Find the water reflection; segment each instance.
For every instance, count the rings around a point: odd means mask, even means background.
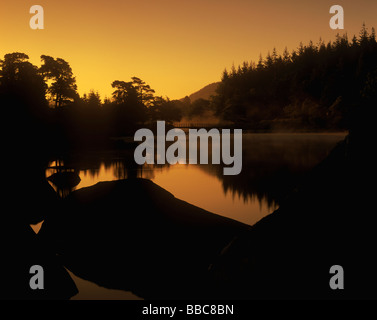
[[[346,134],[243,134],[243,168],[241,174],[234,176],[223,176],[223,165],[188,165],[182,164],[172,165],[150,165],[138,166],[133,159],[133,149],[111,150],[73,154],[51,161],[46,172],[46,177],[52,177],[57,173],[65,173],[65,177],[58,179],[50,178],[50,182],[62,198],[74,190],[96,184],[97,182],[131,178],[144,178],[152,180],[161,187],[173,193],[176,197],[212,212],[252,225],[269,213],[276,209],[280,203],[293,187],[299,183],[303,176],[307,172],[327,156],[336,143],[343,139]],[[210,160],[212,147],[209,143],[209,158]]]
[[[38,234],[41,228],[44,221],[44,220],[41,221],[35,224],[32,224],[30,225],[32,229],[34,232],[34,233]]]
[[[70,299],[73,300],[141,300],[143,299],[128,291],[109,289],[100,286],[94,283],[81,278],[77,276],[71,272],[67,269],[66,269],[69,274],[75,283],[78,289],[79,293]]]

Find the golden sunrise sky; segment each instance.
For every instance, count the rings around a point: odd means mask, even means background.
[[[39,66],[41,54],[62,58],[70,63],[77,80],[78,90],[80,95],[92,89],[100,92],[101,97],[112,95],[111,82],[115,80],[130,81],[131,76],[137,76],[147,82],[160,95],[175,99],[182,98],[215,81],[219,81],[224,68],[230,69],[233,63],[237,66],[244,61],[258,60],[260,52],[264,56],[275,47],[280,54],[287,45],[289,50],[296,49],[301,41],[305,44],[312,40],[316,43],[321,38],[326,41],[334,39],[337,32],[346,33],[351,37],[358,33],[364,21],[369,29],[377,24],[377,0],[315,0],[271,0],[267,1],[239,0],[85,0],[48,1],[1,0],[0,5],[0,57],[12,52],[23,52],[29,55],[31,62]],[[345,14],[345,30],[333,30],[329,27],[330,7],[335,4],[343,6]],[[29,21],[32,16],[29,12],[30,7],[37,4],[44,8],[45,30],[32,30],[29,26]]]

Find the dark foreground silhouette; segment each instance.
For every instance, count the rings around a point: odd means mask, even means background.
[[[2,214],[3,229],[0,236],[3,245],[1,272],[4,276],[0,290],[1,298],[32,299],[68,299],[78,292],[64,266],[78,276],[108,288],[127,290],[147,299],[222,298],[377,298],[375,289],[377,284],[375,250],[377,239],[373,189],[367,181],[373,167],[370,144],[364,143],[366,134],[350,136],[336,147],[327,159],[317,166],[297,188],[281,204],[279,209],[251,227],[227,218],[216,215],[182,201],[149,180],[132,178],[125,180],[105,182],[73,192],[63,200],[59,199],[45,180],[30,176],[23,184],[25,192],[19,194],[17,186],[11,188],[5,202],[9,211]],[[30,267],[36,264],[45,268],[45,289],[32,291],[29,286]],[[344,290],[332,290],[328,284],[332,276],[329,272],[332,265],[341,265],[344,270]],[[28,224],[45,219],[39,235],[34,235]]]
[[[68,299],[79,292],[74,283],[53,250],[33,231],[29,224],[35,224],[46,218],[49,212],[53,212],[60,202],[56,194],[47,181],[33,177],[16,186],[8,185],[9,189],[2,197],[3,208],[1,214],[1,220],[2,226],[0,234],[1,248],[1,261],[0,270],[2,277],[0,285],[0,299]],[[43,290],[33,290],[30,286],[30,281],[34,274],[29,271],[33,265],[43,266],[44,272]],[[20,191],[20,185],[28,191]]]
[[[306,298],[325,299],[360,298],[377,298],[375,288],[377,284],[375,251],[376,237],[376,216],[371,210],[373,206],[373,191],[365,182],[372,166],[369,148],[358,142],[353,135],[337,146],[326,160],[316,167],[307,178],[281,205],[279,209],[252,227],[215,215],[177,199],[150,181],[141,179],[131,179],[115,182],[100,183],[93,187],[74,192],[67,199],[62,213],[47,219],[43,235],[53,244],[64,264],[77,275],[106,287],[129,290],[144,298]],[[342,266],[345,273],[345,290],[332,290],[329,285],[331,276],[330,269],[334,265]]]
[[[373,188],[368,180],[374,166],[371,155],[372,151],[366,135],[359,137],[351,136],[337,146],[327,158],[311,172],[303,184],[296,189],[277,211],[258,222],[246,236],[233,241],[216,264],[211,270],[216,291],[221,297],[246,298],[269,298],[362,299],[377,298],[376,286],[377,282],[377,260],[375,256],[377,239],[377,218],[373,208],[375,204]],[[330,279],[335,274],[329,274],[332,265],[341,265],[344,270],[344,290],[332,290],[329,285]]]
[[[80,277],[109,288],[131,291],[144,298],[201,298],[209,296],[208,269],[227,244],[235,237],[247,232],[250,227],[230,219],[213,214],[178,199],[149,180],[141,179],[128,179],[110,182],[101,182],[92,187],[82,189],[74,192],[65,199],[61,212],[46,219],[39,235],[55,249],[64,265]]]

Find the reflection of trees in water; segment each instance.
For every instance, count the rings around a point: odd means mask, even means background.
[[[61,198],[63,198],[73,191],[80,182],[79,173],[75,169],[65,165],[61,158],[51,162],[47,165],[47,169],[45,171],[45,176],[50,184]]]
[[[91,152],[85,151],[67,154],[59,156],[56,160],[50,161],[47,167],[45,175],[61,198],[65,197],[70,193],[75,190],[77,185],[80,181],[75,184],[71,183],[74,179],[70,179],[69,183],[60,183],[55,178],[57,173],[67,173],[67,175],[74,172],[78,176],[83,173],[93,179],[99,178],[102,168],[107,172],[111,172],[111,175],[117,179],[141,178],[148,179],[154,179],[156,170],[166,170],[170,165],[150,165],[146,164],[142,166],[136,164],[134,160],[133,150],[106,150]]]
[[[138,165],[134,163],[128,163],[121,160],[114,160],[107,164],[108,169],[113,169],[113,175],[118,179],[139,178],[150,179],[148,180],[154,179],[155,175],[155,170],[157,169],[157,165],[150,165],[146,164],[142,166]]]
[[[237,176],[223,176],[223,165],[195,165],[208,174],[217,177],[222,184],[224,194],[230,193],[235,197],[239,197],[246,203],[255,199],[260,203],[266,203],[270,208],[274,208],[300,181],[305,174],[316,165],[321,162],[343,136],[339,135],[332,135],[262,134],[244,134],[243,139],[243,160],[242,172]],[[78,173],[83,171],[91,177],[99,177],[101,167],[111,172],[116,179],[140,178],[153,179],[157,170],[168,170],[171,165],[137,165],[134,160],[134,148],[120,150],[109,150],[101,152],[91,152],[72,153],[62,158],[65,166],[71,168]]]
[[[53,186],[60,197],[63,198],[70,194],[69,193],[73,191],[80,182],[81,180],[79,176],[79,173],[74,170],[63,168],[65,167],[58,167],[56,172],[51,175],[47,177],[47,180],[52,183]]]
[[[270,208],[281,202],[295,186],[299,184],[304,175],[326,157],[339,140],[343,139],[343,135],[317,135],[305,134],[301,135],[289,134],[276,135],[266,134],[254,135],[243,135],[243,164],[242,171],[239,175],[233,176],[223,176],[223,165],[200,165],[200,169],[216,177],[222,182],[223,190],[225,194],[229,192],[241,198],[246,202],[256,197],[261,203],[264,199]]]

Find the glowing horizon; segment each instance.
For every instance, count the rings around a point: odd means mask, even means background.
[[[32,16],[29,12],[30,7],[36,3],[25,0],[12,1],[3,0],[0,9],[3,14],[0,25],[2,43],[0,57],[12,52],[25,52],[33,64],[40,66],[40,58],[42,54],[63,58],[70,63],[77,81],[78,91],[81,95],[91,90],[98,91],[102,98],[111,96],[113,89],[110,84],[115,80],[129,81],[133,75],[142,79],[156,91],[156,95],[166,96],[172,99],[179,99],[197,91],[206,85],[220,80],[223,70],[246,61],[258,61],[260,53],[264,56],[275,48],[281,54],[286,46],[290,52],[298,47],[300,42],[306,44],[311,40],[316,44],[321,37],[324,41],[334,40],[337,33],[348,33],[349,37],[358,34],[363,21],[369,29],[377,24],[377,2],[368,0],[354,1],[337,1],[336,4],[343,6],[345,13],[345,30],[332,30],[329,26],[330,14],[328,9],[336,2],[325,0],[320,0],[316,2],[292,0],[284,1],[273,0],[262,3],[256,1],[236,0],[202,0],[180,1],[169,0],[136,2],[111,0],[107,1],[38,1],[44,9],[45,30],[32,30],[29,26],[29,21]]]

